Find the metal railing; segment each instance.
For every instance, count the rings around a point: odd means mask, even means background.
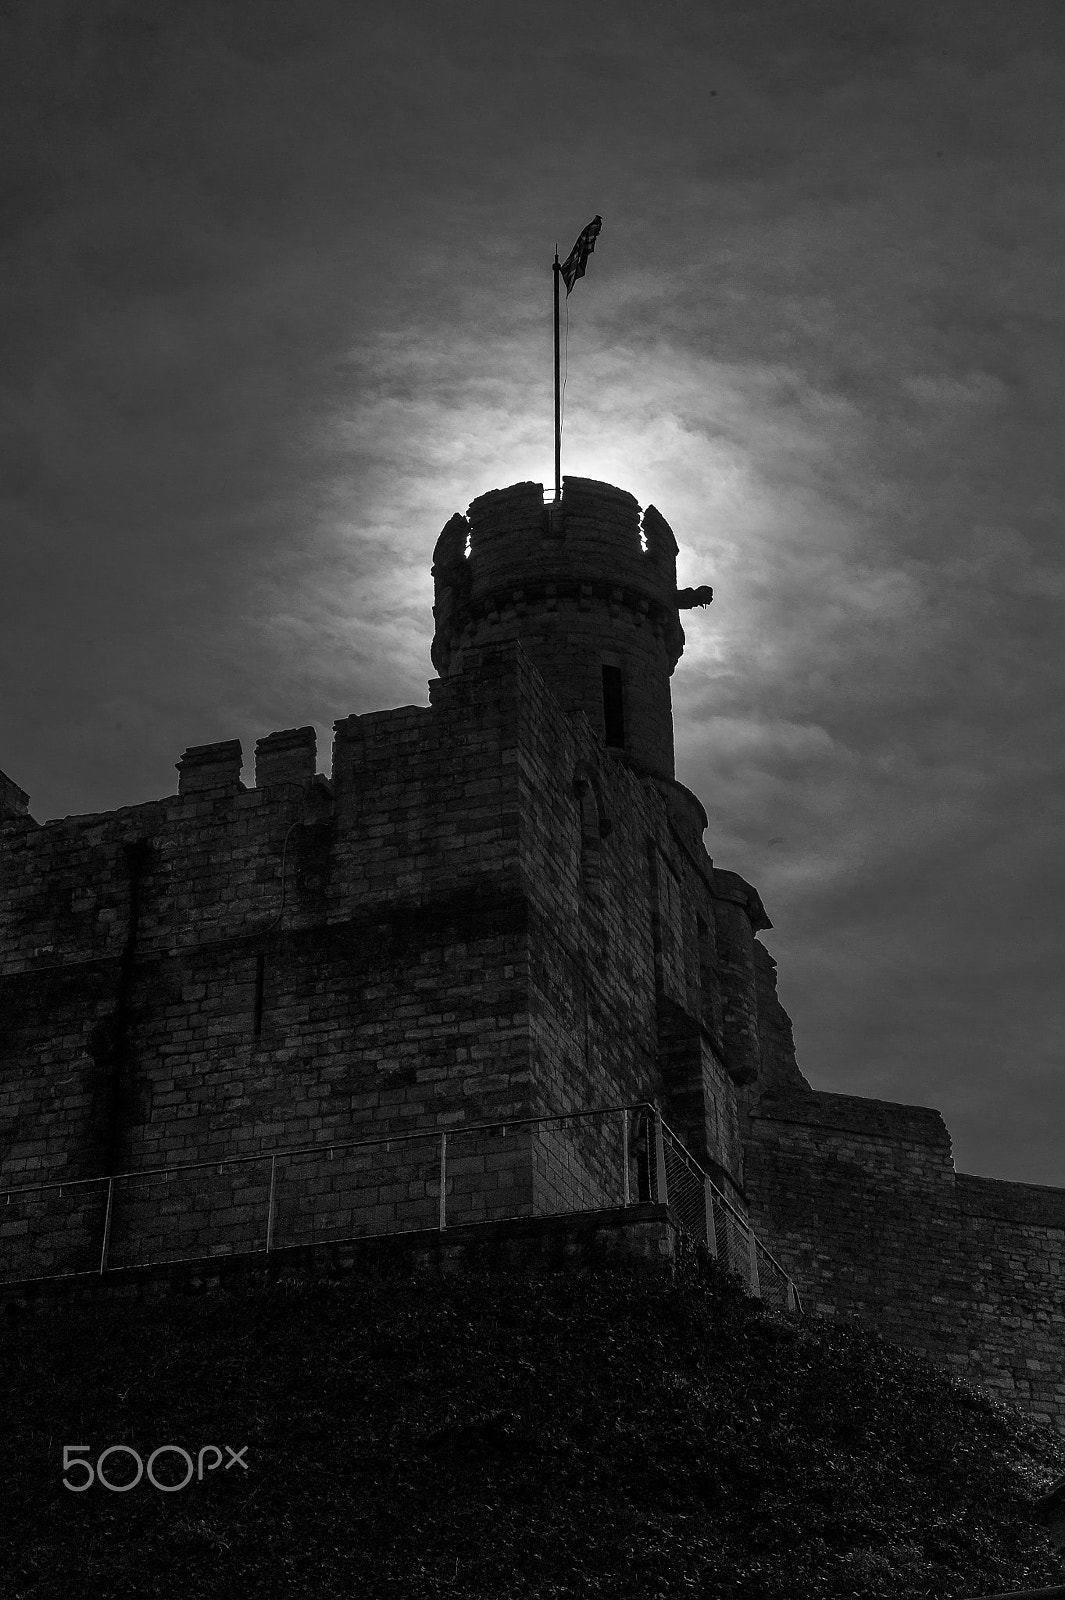
[[[693,1241],[704,1245],[721,1264],[739,1276],[751,1294],[780,1310],[801,1311],[801,1302],[793,1280],[764,1243],[756,1236],[748,1220],[707,1174],[660,1115],[653,1114],[656,1145],[657,1198],[668,1205],[683,1230]]]
[[[153,1265],[431,1229],[443,1232],[464,1224],[605,1211],[651,1200],[667,1205],[679,1228],[739,1275],[750,1292],[781,1308],[800,1308],[793,1283],[741,1214],[706,1174],[652,1105],[631,1105],[486,1124],[460,1125],[351,1141],[309,1144],[253,1154],[0,1191],[0,1282],[98,1274],[111,1268]]]

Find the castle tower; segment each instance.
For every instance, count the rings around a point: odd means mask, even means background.
[[[545,507],[542,484],[526,482],[484,494],[446,524],[434,550],[435,630],[431,659],[443,678],[462,672],[465,649],[516,637],[568,712],[584,712],[603,742],[631,767],[658,779],[673,780],[674,756],[670,677],[685,645],[679,608],[711,599],[709,588],[678,595],[676,580],[677,543],[670,528],[653,506],[641,511],[633,495],[605,483],[567,476],[561,502]]]

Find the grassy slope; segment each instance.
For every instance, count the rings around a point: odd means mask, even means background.
[[[958,1596],[1062,1581],[1062,1565],[1026,1517],[1026,1501],[1065,1467],[1059,1447],[1014,1414],[867,1334],[816,1321],[798,1324],[765,1314],[715,1271],[690,1268],[678,1282],[627,1272],[470,1275],[442,1280],[364,1280],[61,1311],[7,1328],[6,1503],[0,1542],[10,1600],[200,1595],[445,1596],[781,1596]],[[219,1469],[171,1495],[141,1483],[127,1494],[63,1489],[62,1445],[132,1443],[146,1457],[165,1443],[248,1446],[248,1471]],[[128,1457],[110,1464],[116,1482],[128,1473]],[[176,1457],[156,1469],[174,1481]]]

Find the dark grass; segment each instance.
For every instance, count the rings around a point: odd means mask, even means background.
[[[472,1273],[452,1278],[374,1278],[59,1310],[6,1328],[5,1501],[0,1547],[10,1599],[302,1595],[333,1597],[716,1597],[957,1597],[1062,1582],[1065,1571],[1028,1515],[1030,1500],[1065,1468],[1060,1445],[1016,1414],[865,1332],[815,1320],[799,1323],[767,1315],[716,1270],[690,1264],[675,1282],[646,1271]],[[160,1444],[247,1446],[248,1471],[221,1468],[169,1495],[143,1481],[127,1493],[63,1488],[62,1446],[124,1444],[147,1456]],[[181,1470],[171,1455],[156,1470],[171,1483]],[[116,1482],[130,1476],[128,1457],[110,1467]]]

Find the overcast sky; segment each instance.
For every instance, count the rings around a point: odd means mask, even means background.
[[[550,262],[599,211],[604,231],[570,304],[564,470],[617,483],[658,507],[677,533],[681,584],[713,583],[714,606],[685,618],[689,645],[673,680],[679,775],[705,801],[711,856],[760,888],[803,1070],[816,1087],[938,1106],[949,1121],[959,1170],[1064,1185],[1062,712],[1065,9],[1058,0],[724,0],[627,4],[622,0],[6,0],[0,10],[0,419],[0,767],[28,791],[38,820],[145,801],[175,791],[174,763],[187,745],[239,736],[247,758],[267,731],[314,722],[324,751],[335,717],[426,700],[431,630],[430,551],[445,520],[487,488],[552,476]]]

